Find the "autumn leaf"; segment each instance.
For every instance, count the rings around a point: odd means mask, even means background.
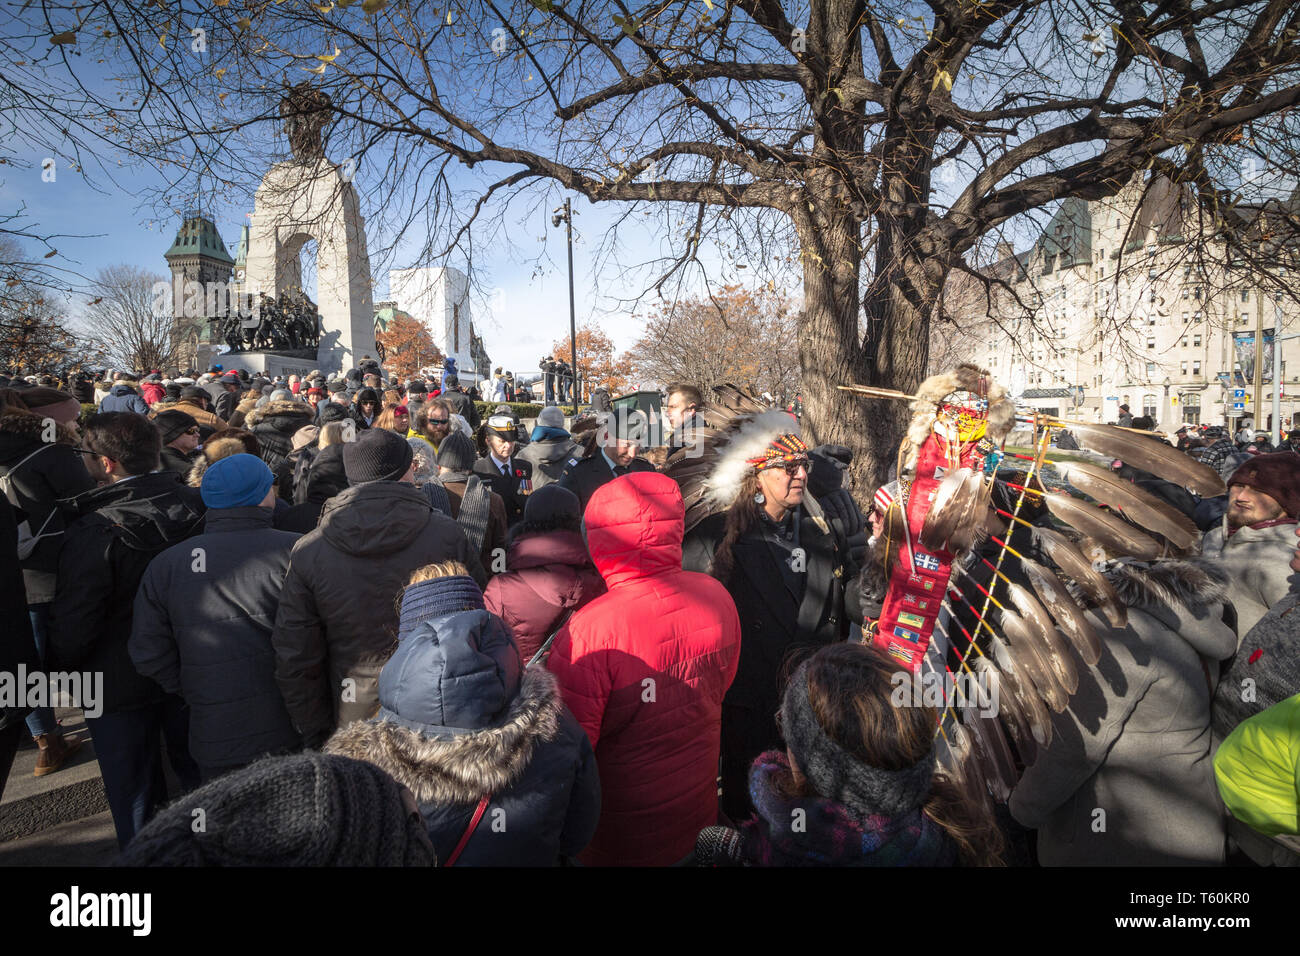
[[[69,30],[54,35],[49,38],[52,45],[67,45],[76,43],[76,36],[75,31]]]
[[[367,14],[375,14],[384,8],[387,4],[387,0],[363,0],[362,7],[363,11]]]
[[[43,257],[47,259],[57,255],[57,249],[52,250]]]
[[[938,71],[932,84],[932,92],[941,82],[947,91],[951,91],[953,86],[953,78],[945,68]]]

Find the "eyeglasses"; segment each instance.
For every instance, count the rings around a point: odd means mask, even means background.
[[[201,432],[198,426],[194,426],[185,430],[184,434],[192,436],[199,436]]]
[[[431,418],[427,420],[429,425],[445,425],[449,424],[449,419],[433,419]]]

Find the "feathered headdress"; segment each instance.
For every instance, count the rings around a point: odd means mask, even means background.
[[[710,515],[728,510],[735,501],[745,477],[760,464],[785,460],[807,454],[797,420],[788,412],[772,407],[733,385],[715,386],[715,397],[696,412],[697,427],[687,437],[690,443],[672,454],[663,470],[680,485],[686,508],[686,531]]]

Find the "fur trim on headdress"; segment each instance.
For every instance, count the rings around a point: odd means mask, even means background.
[[[730,507],[739,493],[743,480],[755,468],[749,461],[764,456],[765,451],[774,440],[786,434],[801,437],[799,424],[788,412],[773,408],[753,416],[741,426],[737,434],[719,451],[717,463],[707,482],[707,499],[712,507],[723,509]]]
[[[952,371],[927,378],[917,391],[903,449],[903,470],[910,470],[915,463],[915,451],[929,436],[936,420],[939,407],[946,397],[957,391],[964,391],[984,397],[988,403],[985,435],[996,444],[1009,433],[1015,423],[1015,403],[1008,395],[1005,388],[996,382],[989,371],[965,362]]]

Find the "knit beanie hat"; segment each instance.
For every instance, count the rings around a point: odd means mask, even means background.
[[[65,392],[49,387],[39,386],[23,390],[22,401],[32,413],[44,418],[50,418],[61,424],[67,424],[76,420],[80,414],[81,408],[75,397]]]
[[[330,394],[337,394],[343,392],[347,389],[347,384],[346,380],[340,379],[336,379],[329,382],[327,386],[327,389]]]
[[[380,480],[397,481],[404,477],[412,462],[413,452],[405,438],[387,429],[366,429],[354,442],[346,443],[343,453],[345,473],[351,485]]]
[[[524,510],[524,522],[530,525],[548,523],[559,525],[570,521],[575,528],[583,517],[580,502],[574,493],[552,482],[529,495]]]
[[[269,757],[218,778],[179,799],[143,827],[115,863],[122,866],[435,866],[436,861],[420,814],[409,814],[403,802],[401,786],[381,769],[365,761],[310,751],[286,757]]]
[[[346,408],[338,403],[330,402],[319,414],[319,420],[322,425],[346,420],[349,418]]]
[[[557,428],[563,429],[565,426],[565,417],[563,411],[557,406],[548,406],[539,413],[537,420],[537,426]]]
[[[276,388],[270,394],[270,401],[294,401],[294,394],[289,390],[285,388]]]
[[[167,410],[157,414],[153,420],[161,435],[163,446],[167,445],[189,429],[197,426],[196,420],[188,414],[179,410]]]
[[[921,761],[909,768],[893,771],[871,767],[845,750],[829,736],[816,717],[809,697],[808,686],[809,661],[805,661],[796,670],[787,684],[781,711],[782,734],[799,768],[820,795],[863,812],[874,812],[894,816],[905,814],[922,805],[928,796],[935,767],[935,753],[933,747]]]
[[[1242,485],[1254,488],[1276,500],[1290,518],[1300,518],[1300,455],[1292,451],[1259,455],[1240,465],[1231,475],[1227,482],[1229,486]]]
[[[200,491],[205,505],[214,509],[246,507],[255,507],[261,504],[272,485],[274,477],[269,467],[259,458],[247,453],[241,453],[222,458],[209,465],[203,473]]]
[[[438,463],[440,467],[447,468],[454,472],[469,472],[473,467],[476,456],[474,445],[470,438],[459,431],[452,431],[440,444],[438,450]]]

